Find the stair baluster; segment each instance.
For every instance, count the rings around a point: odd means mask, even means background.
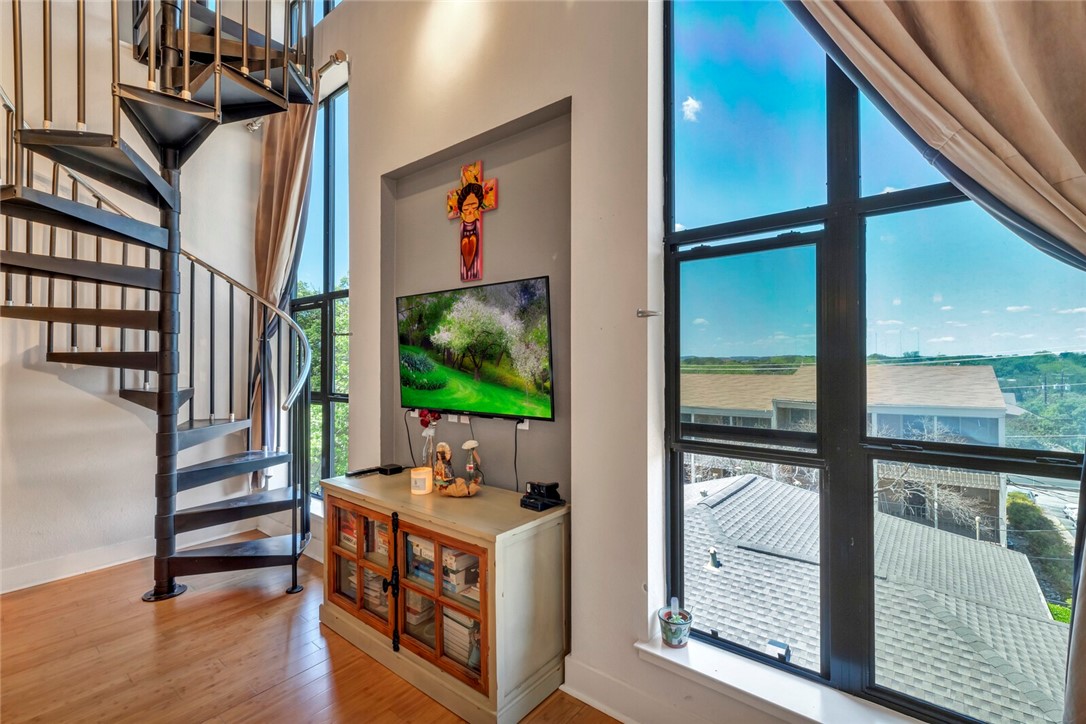
[[[215,373],[216,349],[215,320],[215,275],[209,271],[209,416],[210,420],[215,420],[215,383],[216,377]]]
[[[102,261],[103,242],[101,236],[96,236],[95,243],[95,262],[101,265]],[[102,352],[102,327],[100,323],[95,326],[95,352]],[[102,284],[99,282],[95,284],[95,310],[102,310]],[[101,197],[96,195],[96,206],[99,210],[103,209],[103,201]]]
[[[195,261],[190,260],[189,309],[189,384],[194,391],[197,387],[194,370],[196,338],[195,331],[195,304],[196,266]],[[194,399],[189,402],[188,411],[188,421],[191,428],[194,421],[194,410],[195,404]]]
[[[229,420],[232,421],[236,420],[234,403],[235,395],[235,375],[234,371],[235,361],[235,337],[234,333],[235,313],[234,286],[230,284],[229,289],[229,315],[228,346],[228,408]]]
[[[52,5],[51,0],[43,0],[43,62],[42,66],[44,95],[43,104],[43,119],[42,126],[45,130],[52,126],[52,94]]]
[[[74,278],[69,281],[69,305],[72,309],[76,308],[77,304],[78,289],[76,280]],[[78,330],[77,326],[74,322],[69,325],[70,352],[78,352],[78,340],[77,336]],[[70,258],[74,260],[78,259],[78,234],[75,230],[71,230],[70,235]],[[71,181],[71,197],[73,201],[79,201],[79,189],[77,181],[73,178]]]

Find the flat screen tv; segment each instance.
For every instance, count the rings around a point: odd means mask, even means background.
[[[554,420],[550,320],[549,277],[528,279],[406,296],[397,298],[397,318],[399,353],[400,396],[401,407],[491,417]]]

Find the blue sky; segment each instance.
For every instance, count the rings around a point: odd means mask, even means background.
[[[323,165],[325,137],[324,128],[324,115],[327,111],[323,108],[319,113],[316,127],[314,159],[310,195],[310,204],[298,275],[299,281],[320,290],[323,283],[323,251],[325,186]],[[337,160],[335,166],[335,206],[334,279],[337,283],[348,274],[349,249],[348,142],[348,93],[343,93],[333,101],[337,140],[333,153]]]
[[[825,203],[825,55],[780,2],[679,3],[675,7],[675,102],[676,224],[683,229]],[[922,354],[1026,354],[1041,350],[1086,350],[1086,275],[1040,253],[969,202],[867,220],[868,351],[895,356],[918,348]],[[681,355],[756,356],[814,353],[814,253],[790,249],[751,257],[686,263],[681,273]],[[865,196],[944,181],[865,99],[861,106],[861,189]]]

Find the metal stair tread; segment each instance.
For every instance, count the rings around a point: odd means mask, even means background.
[[[116,92],[124,112],[150,149],[158,154],[160,162],[165,163],[165,154],[168,149],[177,150],[180,164],[187,160],[219,124],[219,116],[215,109],[197,101],[183,99],[173,94],[125,84],[118,84]]]
[[[62,363],[139,370],[157,371],[158,352],[114,351],[104,351],[102,352],[47,352],[46,361]]]
[[[115,144],[111,134],[55,129],[24,129],[18,132],[18,141],[35,152],[60,164],[151,204],[163,201],[171,208],[177,208],[177,192],[121,138]]]
[[[229,418],[214,419],[199,419],[179,424],[177,428],[177,442],[178,450],[184,450],[223,436],[248,429],[251,425],[251,420],[245,419],[229,420]]]
[[[167,248],[167,232],[164,228],[105,210],[23,186],[5,185],[0,190],[0,204],[5,215],[39,223],[48,226],[55,226],[75,231],[81,234],[118,240],[161,250]]]
[[[25,273],[34,276],[57,278],[125,286],[156,291],[160,290],[162,285],[162,272],[157,269],[58,257],[32,253],[6,251],[0,253],[0,269],[17,273]]]
[[[0,316],[16,319],[43,322],[51,322],[154,331],[158,329],[158,320],[160,314],[156,311],[83,308],[35,306],[5,306],[0,307]]]
[[[224,63],[222,67],[221,82],[222,123],[229,123],[277,113],[287,110],[287,101],[277,92],[264,86],[261,80],[256,79],[231,66]],[[190,83],[190,89],[195,100],[208,104],[214,103],[214,77],[213,66],[208,66]]]
[[[255,450],[250,450],[205,461],[177,469],[177,491],[181,492],[214,482],[265,469],[291,461],[290,453]]]
[[[158,393],[158,389],[150,389],[146,390],[140,389],[124,388],[117,391],[121,398],[142,406],[153,411],[157,411]],[[193,388],[189,387],[187,388],[179,388],[176,395],[177,399],[174,409],[175,410],[192,398],[193,394]]]
[[[288,63],[288,74],[289,102],[293,104],[297,103],[307,105],[313,105],[313,89],[294,63]],[[274,63],[270,77],[272,88],[277,94],[282,95],[282,64],[276,65]],[[263,59],[250,63],[250,78],[262,84],[265,76]]]
[[[297,533],[200,548],[192,548],[179,551],[169,558],[169,568],[172,575],[182,576],[241,569],[292,565],[311,541],[311,534]]]
[[[221,524],[292,509],[296,504],[291,486],[217,501],[207,504],[179,510],[175,513],[174,522],[175,533],[180,533]]]

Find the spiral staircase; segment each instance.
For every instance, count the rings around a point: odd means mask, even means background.
[[[6,119],[4,178],[0,196],[5,235],[0,260],[5,295],[0,317],[42,324],[47,362],[110,368],[120,397],[157,414],[154,537],[154,587],[142,597],[147,601],[165,600],[185,592],[177,577],[228,570],[291,565],[293,593],[299,591],[296,562],[310,539],[306,457],[285,451],[307,449],[310,349],[303,331],[275,304],[182,248],[180,170],[218,126],[286,111],[291,103],[312,104],[312,0],[231,2],[241,21],[224,17],[222,4],[188,0],[136,0],[132,4],[132,55],[148,69],[144,86],[120,82],[121,27],[118,0],[111,5],[112,129],[108,133],[87,129],[86,91],[105,94],[105,88],[87,88],[87,2],[76,0],[76,128],[56,128],[53,122],[53,9],[50,0],[28,5],[12,0],[14,98],[2,97]],[[178,534],[289,510],[291,534],[178,551]],[[251,478],[249,494],[181,508],[185,492],[242,475]],[[178,468],[178,452],[229,436],[245,435],[245,451]],[[25,11],[40,12],[43,51],[40,66],[23,52]],[[42,77],[41,127],[31,127],[24,116],[24,76]],[[158,211],[158,225],[131,217],[99,188],[108,187]],[[145,148],[143,154],[122,137],[122,112]],[[271,489],[266,474],[278,466],[286,466],[288,485]],[[249,415],[263,409],[257,435]],[[209,415],[195,417],[198,398]]]

